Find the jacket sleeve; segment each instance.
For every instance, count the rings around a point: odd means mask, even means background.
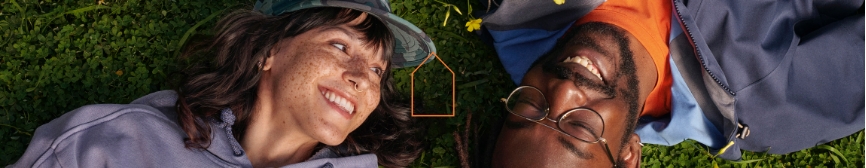
[[[114,108],[104,108],[111,105],[88,105],[66,113],[60,117],[38,127],[35,132],[25,152],[17,162],[9,167],[62,167],[60,163],[60,159],[55,151],[58,149],[63,149],[70,145],[66,139],[70,134],[81,130],[74,129],[78,126],[92,121],[92,118],[96,118],[106,111],[114,110]],[[64,159],[78,160],[76,158],[61,158]]]
[[[182,146],[182,142],[175,137],[182,137],[176,128],[168,127],[175,123],[163,117],[161,113],[150,107],[139,105],[98,104],[85,106],[69,112],[37,128],[31,141],[22,157],[10,167],[102,167],[155,165],[177,163],[179,159],[194,159],[189,157],[183,158],[176,158],[188,151],[177,146]],[[159,147],[168,148],[173,149],[163,149]],[[158,159],[162,162],[154,162]]]
[[[740,149],[777,154],[783,154],[811,147],[847,136],[863,128],[864,116],[864,40],[863,1],[825,1],[821,0],[790,2],[780,2],[771,0],[735,1],[675,0],[680,7],[684,4],[687,8],[676,11],[683,13],[681,20],[694,42],[699,64],[703,67],[706,88],[721,88],[717,95],[733,96],[733,101],[713,100],[720,111],[728,111],[726,118],[735,124],[724,125],[723,133],[730,145],[721,157],[735,160],[740,158]]]
[[[836,6],[815,1],[815,5],[821,16],[795,24],[795,31],[800,39],[789,52],[787,57],[779,67],[785,70],[777,70],[784,73],[770,73],[765,80],[760,80],[743,91],[753,90],[755,92],[743,92],[743,96],[738,96],[742,106],[741,118],[744,123],[767,123],[753,125],[767,127],[763,129],[752,131],[753,140],[744,141],[743,149],[760,151],[764,149],[771,153],[787,153],[814,146],[844,137],[864,128],[864,17],[862,5],[863,1],[858,5],[847,6],[853,13],[831,16],[845,8],[838,7],[834,10],[825,8]],[[788,104],[783,106],[767,106],[775,104]],[[859,12],[855,7],[860,6]],[[775,90],[782,91],[770,93]]]
[[[57,128],[57,124],[46,124],[37,128],[24,154],[13,164],[8,166],[13,168],[36,167],[61,167],[56,160],[57,160],[56,156],[51,149],[51,145],[55,138],[63,128]]]

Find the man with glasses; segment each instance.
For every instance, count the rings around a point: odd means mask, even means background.
[[[808,2],[794,3],[767,1],[739,1],[735,2],[691,0],[687,2],[662,0],[639,1],[611,0],[567,1],[559,6],[551,1],[511,1],[505,0],[492,14],[485,16],[482,29],[496,49],[505,68],[519,86],[503,100],[507,111],[493,145],[491,166],[497,167],[639,167],[642,143],[673,145],[687,139],[693,139],[711,148],[711,153],[730,160],[740,159],[740,149],[778,154],[792,152],[843,137],[862,129],[864,109],[863,1]]]
[[[643,70],[651,69],[652,61],[648,52],[641,47],[634,37],[614,25],[601,22],[591,22],[577,26],[559,42],[551,53],[535,62],[522,81],[521,86],[514,90],[504,102],[511,115],[504,119],[503,127],[494,152],[495,166],[531,167],[544,165],[550,167],[566,167],[575,163],[570,161],[586,161],[581,164],[591,167],[602,167],[617,163],[621,165],[638,164],[640,150],[639,137],[628,132],[634,128],[634,121],[640,109],[641,98],[649,94],[650,85],[637,82],[651,80],[656,77],[649,73],[637,74]],[[540,162],[548,159],[565,160],[561,162]],[[526,158],[524,159],[503,159],[505,158]]]

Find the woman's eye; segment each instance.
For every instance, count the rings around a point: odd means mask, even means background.
[[[338,49],[344,52],[347,50],[345,50],[346,46],[344,44],[336,43],[331,44]]]
[[[370,70],[374,72],[376,74],[381,77],[383,75],[384,71],[380,68],[379,68],[373,67],[375,68],[370,68]]]

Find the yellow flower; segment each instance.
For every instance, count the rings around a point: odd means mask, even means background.
[[[565,0],[554,0],[554,1],[557,5],[561,5],[565,3]]]
[[[473,19],[467,22],[465,26],[467,27],[467,31],[471,32],[475,30],[479,30],[481,25],[482,19],[480,18],[476,19]]]

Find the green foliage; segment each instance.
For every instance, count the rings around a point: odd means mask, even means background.
[[[423,118],[419,119],[427,129],[426,139],[427,149],[420,159],[412,167],[435,167],[446,166],[459,167],[457,147],[453,134],[456,130],[460,134],[464,134],[467,114],[472,113],[471,129],[468,143],[476,143],[475,136],[488,129],[494,119],[502,115],[504,105],[498,100],[507,96],[508,92],[515,87],[499,62],[493,49],[479,41],[475,34],[465,31],[464,23],[472,17],[467,11],[468,5],[466,0],[392,0],[391,5],[394,13],[415,24],[431,37],[437,48],[437,54],[455,73],[456,86],[456,116],[451,118]],[[451,74],[442,64],[435,60],[424,65],[415,73],[415,96],[423,101],[423,113],[428,114],[451,114]],[[398,89],[403,93],[409,95],[411,79],[409,75],[415,68],[404,68],[394,71]],[[446,17],[452,11],[464,11],[459,15],[450,15],[447,20]],[[466,146],[472,147],[477,145],[470,144]]]
[[[739,168],[752,167],[860,167],[864,166],[863,139],[864,132],[862,130],[850,136],[811,148],[783,155],[752,152],[743,152],[742,161],[731,161],[713,157],[707,148],[692,140],[688,140],[674,146],[669,146],[647,145],[643,147],[642,154],[642,167],[735,167]]]
[[[38,126],[82,105],[100,103],[125,103],[151,92],[168,88],[169,74],[177,71],[176,54],[187,38],[194,34],[208,34],[221,12],[236,8],[251,9],[252,0],[241,1],[225,0],[161,0],[153,1],[131,0],[107,1],[102,6],[95,1],[65,0],[3,0],[0,4],[0,56],[0,152],[0,165],[9,165],[21,156]],[[493,120],[505,114],[500,98],[504,98],[515,87],[499,62],[493,49],[480,42],[474,34],[466,31],[464,23],[474,18],[471,14],[472,6],[479,6],[475,0],[403,0],[391,0],[393,12],[422,28],[435,42],[440,57],[455,72],[457,116],[452,118],[420,118],[420,122],[426,129],[426,149],[412,167],[459,167],[458,146],[453,134],[468,135],[469,152],[478,144],[477,136],[488,130]],[[706,148],[692,140],[671,147],[648,145],[643,148],[642,165],[647,167],[860,167],[864,164],[863,131],[853,135],[812,148],[784,155],[744,152],[744,161],[734,162],[712,157]],[[451,75],[440,62],[436,61],[425,65],[415,73],[415,95],[424,102],[423,112],[429,114],[451,114]],[[410,83],[412,68],[395,69],[398,90],[407,95],[411,92]],[[472,113],[469,131],[465,132],[469,112]],[[448,15],[451,10],[462,14]]]
[[[225,0],[220,1],[202,0],[172,0],[148,1],[136,0],[106,1],[100,6],[97,1],[63,0],[6,0],[0,3],[0,51],[0,126],[0,165],[9,165],[20,157],[38,126],[80,106],[98,103],[125,103],[154,91],[168,89],[167,78],[170,73],[176,71],[175,55],[186,33],[197,33],[190,27],[225,9],[236,8],[241,4],[251,6],[252,2]],[[202,27],[211,28],[214,21],[208,21]]]

